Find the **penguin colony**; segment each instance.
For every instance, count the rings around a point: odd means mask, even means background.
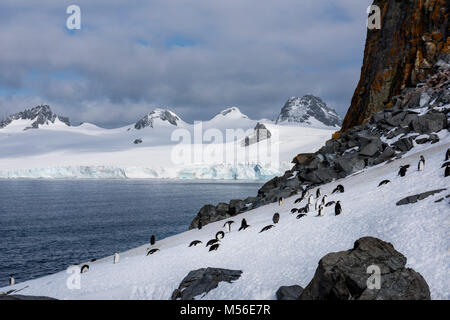
[[[341,215],[343,211],[341,201],[331,201],[327,202],[327,197],[326,193],[321,199],[322,194],[320,188],[317,188],[315,194],[310,194],[308,189],[302,190],[301,196],[293,202],[299,204],[307,199],[305,206],[297,208],[290,209],[291,214],[298,213],[295,219],[300,219],[307,216],[313,206],[313,201],[316,200],[314,208],[317,212],[317,217],[322,217],[324,214],[324,208],[334,205],[334,210],[335,216]],[[224,223],[225,232],[221,230],[217,232],[214,239],[210,239],[206,244],[207,249],[209,246],[209,251],[217,251],[221,245],[221,240],[225,238],[225,233],[232,233],[232,224],[236,223],[232,219]],[[444,177],[450,176],[450,148],[446,151],[444,163],[440,168],[445,168]],[[273,228],[280,220],[280,215],[278,212],[273,215],[272,220],[273,224],[267,225],[258,232],[261,233],[268,231]],[[410,166],[409,163],[400,167],[397,175],[401,177],[405,177]],[[421,154],[417,166],[417,171],[424,171],[425,167],[425,158]],[[244,217],[237,232],[243,231],[250,227]],[[344,185],[338,184],[331,194],[344,193]],[[160,250],[156,248],[147,248],[147,256],[154,254]],[[193,240],[188,247],[196,247],[203,242],[199,240]],[[116,252],[113,257],[113,263],[116,264],[120,262],[120,255]],[[89,265],[86,264],[81,267],[80,273],[85,273],[89,271]],[[392,181],[386,179],[381,181],[377,187],[382,187]],[[150,239],[150,245],[154,246],[156,242],[155,236],[153,234]],[[15,279],[11,275],[9,282],[11,286],[15,285]],[[284,204],[284,200],[281,196],[278,200],[279,207]],[[202,230],[202,222],[198,221],[198,229]],[[91,262],[97,261],[92,259]]]

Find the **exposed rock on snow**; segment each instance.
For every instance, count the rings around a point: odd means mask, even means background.
[[[206,294],[213,289],[217,288],[218,284],[223,281],[230,283],[240,278],[242,271],[238,270],[232,270],[217,268],[204,268],[191,271],[182,281],[177,289],[172,293],[172,300],[194,300],[195,297],[202,294]]]
[[[290,97],[281,110],[281,112],[276,121],[276,123],[288,122],[303,123],[311,125],[321,125],[332,127],[338,127],[342,124],[342,120],[334,110],[326,106],[326,104],[319,98],[312,95],[306,95],[301,98],[295,97]]]
[[[41,125],[47,125],[50,123],[54,123],[57,118],[62,122],[68,126],[70,126],[69,118],[65,117],[59,116],[53,113],[49,105],[41,105],[30,109],[27,109],[21,112],[11,115],[4,119],[0,121],[0,129],[4,128],[10,124],[15,120],[31,120],[33,121],[29,127],[24,128],[24,130],[31,129],[37,129]]]
[[[245,147],[271,138],[271,132],[267,129],[265,125],[258,122],[254,129],[254,133],[250,136],[245,138],[243,144]]]
[[[408,204],[415,203],[428,197],[446,190],[447,189],[436,189],[438,190],[434,190],[418,194],[404,198],[397,202],[396,205],[404,205]]]
[[[301,286],[297,285],[294,285],[290,286],[282,286],[277,290],[276,294],[277,300],[298,300],[300,296],[304,289]]]
[[[135,129],[139,130],[148,127],[154,128],[155,121],[159,120],[165,122],[167,122],[172,125],[177,126],[180,119],[176,114],[171,111],[167,110],[159,109],[155,109],[147,115],[145,116],[135,124]]]
[[[300,300],[420,300],[430,300],[430,291],[427,283],[420,274],[409,268],[405,268],[407,259],[390,244],[379,239],[371,237],[365,237],[356,241],[353,249],[334,253],[329,253],[320,260],[314,277],[301,294]],[[380,289],[372,289],[367,287],[367,282],[372,273],[367,273],[367,268],[372,265],[377,267],[381,270]]]

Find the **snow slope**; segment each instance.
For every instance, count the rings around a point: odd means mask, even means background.
[[[158,241],[155,246],[162,251],[150,256],[145,256],[148,244],[122,253],[120,263],[115,265],[111,256],[91,263],[89,272],[81,275],[81,289],[68,290],[66,284],[69,274],[62,272],[0,289],[3,293],[10,289],[20,290],[20,294],[49,296],[61,299],[169,299],[173,291],[190,270],[206,267],[216,267],[243,270],[241,278],[231,284],[223,283],[203,297],[198,297],[205,299],[275,299],[275,292],[280,286],[298,284],[305,287],[312,278],[321,257],[328,253],[352,248],[354,241],[363,236],[373,236],[392,243],[396,249],[408,258],[407,266],[422,274],[430,287],[432,299],[450,299],[450,281],[448,274],[450,263],[450,198],[435,204],[435,200],[450,194],[449,177],[445,178],[442,166],[446,150],[450,147],[450,133],[441,131],[440,142],[433,144],[417,145],[400,159],[364,170],[346,178],[321,186],[322,194],[328,194],[328,201],[340,200],[344,211],[340,216],[334,216],[334,206],[325,208],[325,217],[316,217],[316,212],[310,212],[307,217],[297,220],[290,212],[296,197],[287,198],[283,207],[271,204],[249,211],[234,218],[238,226],[242,218],[246,218],[251,227],[238,233],[235,227],[222,241],[218,251],[210,252],[203,246],[222,228],[224,221],[208,224],[201,230],[193,230]],[[413,204],[396,206],[397,201],[407,196],[440,188],[448,188],[443,192]],[[272,223],[272,215],[278,211],[282,217],[275,228],[263,233],[257,233],[265,226]],[[397,176],[399,165],[412,164],[406,175],[403,179]],[[421,154],[426,158],[425,170],[419,173],[416,166]],[[343,184],[346,190],[343,194],[330,194],[337,184]],[[189,248],[187,244],[196,239],[203,241],[203,245]],[[392,182],[378,188],[378,182],[388,178]],[[305,205],[301,202],[297,207]]]
[[[232,107],[223,111],[210,120],[197,125],[184,122],[175,114],[167,110],[157,109],[147,115],[135,124],[115,129],[104,129],[88,123],[77,126],[69,126],[58,119],[34,129],[25,130],[33,120],[27,119],[16,119],[0,130],[0,178],[171,178],[194,179],[269,179],[286,171],[291,165],[292,156],[298,153],[317,149],[326,141],[337,128],[324,127],[319,129],[306,126],[290,125],[276,125],[268,120],[259,120],[274,134],[270,142],[270,147],[277,152],[278,157],[265,160],[256,157],[257,149],[267,146],[266,141],[246,148],[240,144],[246,135],[237,138],[236,144],[226,139],[227,130],[240,129],[243,134],[251,133],[258,121],[249,118],[241,113],[238,108]],[[189,161],[181,161],[180,155],[173,152],[180,141],[191,144]],[[227,160],[211,157],[213,149],[216,154],[223,149],[225,156],[234,155]],[[223,136],[222,140],[216,140],[209,137],[218,133]],[[201,143],[202,136],[204,142],[202,148]],[[135,144],[138,140],[143,142]]]

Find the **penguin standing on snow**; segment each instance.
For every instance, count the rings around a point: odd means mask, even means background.
[[[324,195],[322,199],[322,203],[321,201],[322,205],[325,205],[327,202],[326,203],[327,199],[327,195]]]
[[[246,221],[245,218],[244,218],[241,223],[241,225],[238,231],[244,230],[249,227],[249,226]]]
[[[447,165],[445,170],[444,177],[446,177],[450,176],[450,165]]]
[[[227,233],[231,232],[231,224],[235,223],[233,222],[235,221],[227,221],[224,225],[225,229]]]
[[[344,186],[340,184],[332,191],[332,194],[337,193],[344,193]]]
[[[312,205],[313,203],[313,195],[310,195],[308,199],[308,205]]]
[[[446,152],[445,161],[446,161],[450,160],[450,148],[448,148]]]
[[[280,197],[278,201],[280,207],[281,206],[284,204],[284,200],[283,197]]]
[[[320,198],[317,198],[317,200],[315,204],[315,210],[318,210],[319,206],[321,202]]]
[[[318,211],[318,216],[323,216],[323,208],[324,208],[323,204],[320,204]]]
[[[316,197],[317,199],[321,196],[321,192],[320,188],[317,188],[316,193]]]
[[[152,247],[155,243],[155,237],[156,236],[152,235],[150,241],[150,245],[152,245]]]
[[[86,273],[89,269],[89,265],[83,265],[81,268],[80,273]]]
[[[13,276],[10,276],[9,280],[9,284],[10,286],[14,286],[15,284],[15,280]]]
[[[420,159],[418,163],[418,171],[423,171],[424,169],[425,161],[425,159],[422,154],[420,157]]]
[[[400,177],[404,177],[406,174],[407,170],[410,166],[409,164],[407,165],[401,166],[399,170],[398,174]]]
[[[278,223],[280,218],[280,214],[279,213],[275,213],[273,216],[273,220],[272,218],[274,224],[277,224]]]
[[[335,207],[335,215],[337,216],[341,214],[342,212],[342,208],[340,202],[341,201],[337,201]]]
[[[113,260],[114,264],[115,264],[119,263],[120,259],[120,255],[117,253],[115,253],[114,256]]]

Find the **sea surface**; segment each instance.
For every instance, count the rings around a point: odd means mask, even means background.
[[[69,266],[95,258],[100,258],[148,243],[152,234],[161,239],[187,230],[188,226],[202,205],[210,203],[227,202],[232,199],[240,199],[256,195],[263,182],[182,181],[166,180],[0,180],[0,287],[8,285],[9,276],[13,274],[17,282],[36,278],[63,270]]]

